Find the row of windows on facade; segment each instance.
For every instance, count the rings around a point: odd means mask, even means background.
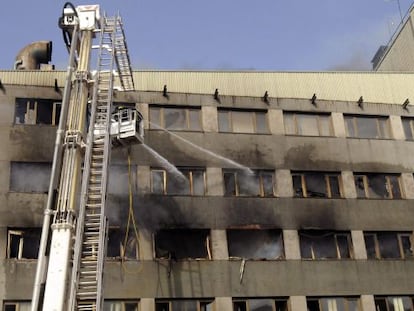
[[[230,229],[226,231],[229,259],[270,260],[277,260],[285,258],[284,250],[283,235],[281,230],[270,229],[264,230]],[[172,259],[176,260],[193,259],[212,259],[212,253],[210,239],[210,231],[206,229],[165,229],[157,232],[154,236],[154,257],[160,259]],[[307,230],[299,230],[299,237],[300,250],[302,259],[316,260],[325,259],[354,259],[351,235],[349,231]],[[365,245],[368,259],[411,259],[413,255],[411,232],[370,232],[364,232]],[[41,231],[37,228],[31,229],[8,229],[7,257],[21,259],[37,259]],[[126,235],[121,229],[110,229],[108,239],[107,258],[116,258],[139,259],[139,241],[134,235]]]
[[[158,129],[196,131],[202,131],[201,109],[192,107],[169,107],[154,105],[149,106],[150,129]],[[267,111],[252,110],[218,109],[218,128],[220,132],[247,133],[253,133],[266,134],[270,132]],[[61,103],[53,100],[28,98],[16,98],[15,124],[46,124],[57,125],[60,115]],[[285,134],[290,135],[319,136],[334,136],[334,132],[330,113],[320,114],[296,112],[284,112],[284,118]],[[344,118],[347,137],[352,137],[374,139],[389,139],[392,137],[388,116],[348,115],[344,114]],[[402,124],[406,139],[414,140],[414,118],[402,117]]]
[[[358,311],[362,310],[360,298],[355,296],[343,297],[307,297],[306,302],[308,311]],[[232,303],[233,307],[233,311],[289,311],[289,299],[284,297],[261,298],[254,298],[233,298]],[[159,299],[155,300],[155,311],[214,311],[214,298],[206,298],[204,299],[175,299],[171,300],[163,299]],[[376,311],[413,311],[413,297],[409,296],[374,296]],[[105,301],[103,311],[139,311],[139,301],[127,301]],[[3,303],[3,311],[30,311],[30,302],[7,301]]]
[[[207,194],[206,168],[197,168],[179,168],[182,176],[170,173],[163,169],[151,168],[151,192],[156,194],[189,195],[201,196]],[[225,196],[244,196],[275,197],[275,175],[273,170],[254,170],[253,173],[240,170],[223,169],[223,184]],[[298,172],[292,171],[292,177],[293,191],[294,197],[305,198],[343,198],[344,194],[341,174],[337,172]],[[404,197],[401,182],[400,174],[362,173],[354,173],[354,180],[357,198],[382,199],[400,199]],[[47,192],[49,183],[51,164],[34,162],[11,162],[11,169],[10,190],[17,192]],[[109,176],[108,192],[114,194],[127,193],[129,188],[129,180],[128,165],[111,165]],[[137,166],[132,166],[131,185],[136,188],[136,176]]]

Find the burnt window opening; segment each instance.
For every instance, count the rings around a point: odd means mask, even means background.
[[[256,310],[265,311],[288,311],[288,302],[287,298],[251,298],[247,299],[237,298],[233,300],[233,311],[258,311]]]
[[[19,192],[26,192],[47,193],[49,186],[51,170],[51,163],[37,162],[11,162],[10,170],[10,191]]]
[[[7,258],[24,259],[37,259],[40,244],[41,232],[41,228],[25,228],[23,229],[8,229],[7,252]]]
[[[269,170],[255,170],[253,174],[245,171],[239,170],[233,170],[223,169],[224,191],[224,196],[249,196],[272,197],[275,195],[274,189],[275,181],[274,172]]]
[[[364,232],[364,237],[368,259],[413,259],[412,232]]]
[[[346,130],[347,137],[361,138],[374,139],[387,139],[391,138],[389,122],[389,118],[380,116],[364,116],[344,115],[345,126]]]
[[[109,166],[108,182],[107,191],[110,194],[128,194],[131,185],[131,190],[134,194],[137,187],[137,165],[132,165],[129,167],[126,165],[113,164]]]
[[[406,118],[402,117],[402,122],[403,128],[405,135],[405,139],[408,140],[414,140],[414,118]]]
[[[270,260],[283,259],[284,257],[283,239],[281,230],[276,230],[272,229],[266,230],[244,229],[229,229],[227,232],[227,238],[229,257],[232,258],[238,258],[258,260]]]
[[[177,168],[182,174],[185,178],[170,173],[163,169],[151,169],[151,192],[158,194],[185,195],[195,195],[193,196],[205,195],[206,191],[206,185],[205,168]]]
[[[283,116],[284,116],[285,133],[288,135],[316,136],[334,136],[331,118],[330,114],[316,114],[293,112],[284,112]]]
[[[181,130],[194,131],[202,131],[201,122],[201,108],[197,107],[177,107],[173,106],[169,107],[154,105],[150,105],[149,109],[150,123],[150,128],[153,129]]]
[[[354,173],[354,179],[357,195],[358,198],[375,199],[402,199],[403,195],[400,174],[392,174],[370,173]]]
[[[344,311],[357,311],[361,310],[359,298],[357,297],[329,297],[327,298],[307,298],[306,303],[307,301],[307,311],[337,311],[339,310]]]
[[[16,98],[15,113],[15,124],[35,124],[54,125],[58,125],[61,111],[61,102],[54,100],[49,99],[29,98]]]
[[[293,185],[294,197],[303,198],[343,198],[342,181],[340,173],[307,172],[292,172],[292,181]]]
[[[253,133],[264,134],[269,133],[268,121],[267,116],[267,111],[236,110],[234,109],[218,109],[218,120],[219,132],[247,133]]]
[[[321,230],[299,230],[300,240],[301,257],[304,259],[310,259],[314,260],[323,259],[351,259],[353,256],[351,234],[348,232],[337,231]]]
[[[31,309],[31,302],[29,301],[5,301],[3,304],[3,311],[30,311]]]
[[[376,311],[412,311],[413,309],[413,297],[405,296],[374,296]]]
[[[163,300],[157,300],[155,303],[155,311],[181,311],[185,310],[192,311],[214,311],[213,304],[213,299],[207,299],[185,299]]]
[[[107,258],[119,258],[135,260],[139,259],[139,249],[138,240],[133,230],[127,235],[125,231],[118,228],[110,228],[108,232],[107,251]]]
[[[103,311],[138,311],[138,301],[115,301],[105,300],[104,303],[103,307]]]
[[[157,232],[154,237],[155,247],[155,257],[161,259],[183,260],[186,259],[211,259],[210,242],[210,230],[204,229],[165,229]]]

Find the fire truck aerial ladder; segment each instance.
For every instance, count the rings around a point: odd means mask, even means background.
[[[69,62],[62,101],[62,110],[56,137],[51,177],[44,219],[31,307],[31,311],[73,311],[102,310],[103,300],[103,267],[106,250],[107,230],[108,226],[105,214],[107,180],[111,149],[113,145],[121,146],[126,144],[143,142],[142,116],[137,110],[125,107],[112,111],[113,88],[116,81],[124,92],[135,90],[122,23],[120,16],[111,17],[101,16],[98,4],[74,7],[71,3],[66,3],[59,21],[69,53]],[[97,67],[93,75],[89,64],[96,48]]]

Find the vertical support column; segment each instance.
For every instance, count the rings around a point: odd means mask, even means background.
[[[270,133],[276,135],[284,135],[285,133],[283,115],[283,111],[280,109],[269,109],[268,112],[268,118]]]
[[[411,173],[402,173],[401,176],[401,184],[404,198],[409,199],[414,199],[414,181],[413,174]]]
[[[307,311],[307,309],[306,296],[290,296],[290,310],[293,311]]]
[[[220,168],[211,167],[207,167],[206,171],[207,189],[207,195],[222,196],[224,195],[223,182],[222,169]]]
[[[211,238],[212,254],[213,260],[227,260],[229,256],[228,254],[227,239],[226,230],[212,229],[210,233],[211,234]]]
[[[344,197],[350,199],[357,198],[357,196],[354,179],[353,172],[349,171],[342,171],[341,173],[343,193]]]
[[[138,103],[140,104],[136,104],[137,110],[142,114],[144,122],[144,129],[148,129],[149,127],[149,105],[145,103]]]
[[[139,249],[140,253],[139,256],[141,260],[149,260],[149,261],[153,260],[153,240],[152,242],[153,236],[151,232],[149,232],[140,230],[139,233],[140,240],[139,241]]]
[[[398,140],[405,140],[405,134],[403,129],[401,117],[400,116],[392,115],[390,116],[389,117],[389,122],[391,133],[392,138]]]
[[[276,187],[276,196],[279,197],[293,197],[293,184],[291,175],[290,170],[282,169],[278,169],[275,171]]]
[[[354,255],[354,259],[367,259],[367,254],[366,249],[365,242],[362,230],[352,230],[351,233],[353,248]]]
[[[298,231],[296,230],[283,230],[283,238],[284,244],[285,258],[288,260],[297,260],[301,259],[300,247],[299,242],[299,238]]]
[[[139,310],[142,311],[155,311],[155,299],[151,298],[141,298],[140,301],[140,306]]]
[[[226,311],[233,310],[232,302],[232,298],[230,297],[216,297],[215,300],[215,311]]]
[[[343,114],[338,112],[332,112],[331,116],[333,129],[335,137],[341,137],[345,138],[346,136],[346,132]]]
[[[217,108],[213,106],[202,106],[201,110],[202,114],[202,129],[206,132],[218,132],[218,121]]]
[[[362,310],[365,311],[376,311],[375,304],[374,296],[372,295],[361,295],[360,299],[361,301]]]

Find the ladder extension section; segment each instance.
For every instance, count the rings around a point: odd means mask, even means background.
[[[108,169],[111,146],[111,142],[109,134],[113,89],[113,71],[115,63],[115,53],[116,33],[119,17],[102,17],[102,21],[98,57],[98,65],[92,105],[91,125],[89,129],[87,148],[85,158],[81,201],[78,220],[74,253],[73,272],[74,288],[71,292],[75,311],[101,311],[103,298],[103,267],[106,254],[107,224],[105,213],[105,207]]]

